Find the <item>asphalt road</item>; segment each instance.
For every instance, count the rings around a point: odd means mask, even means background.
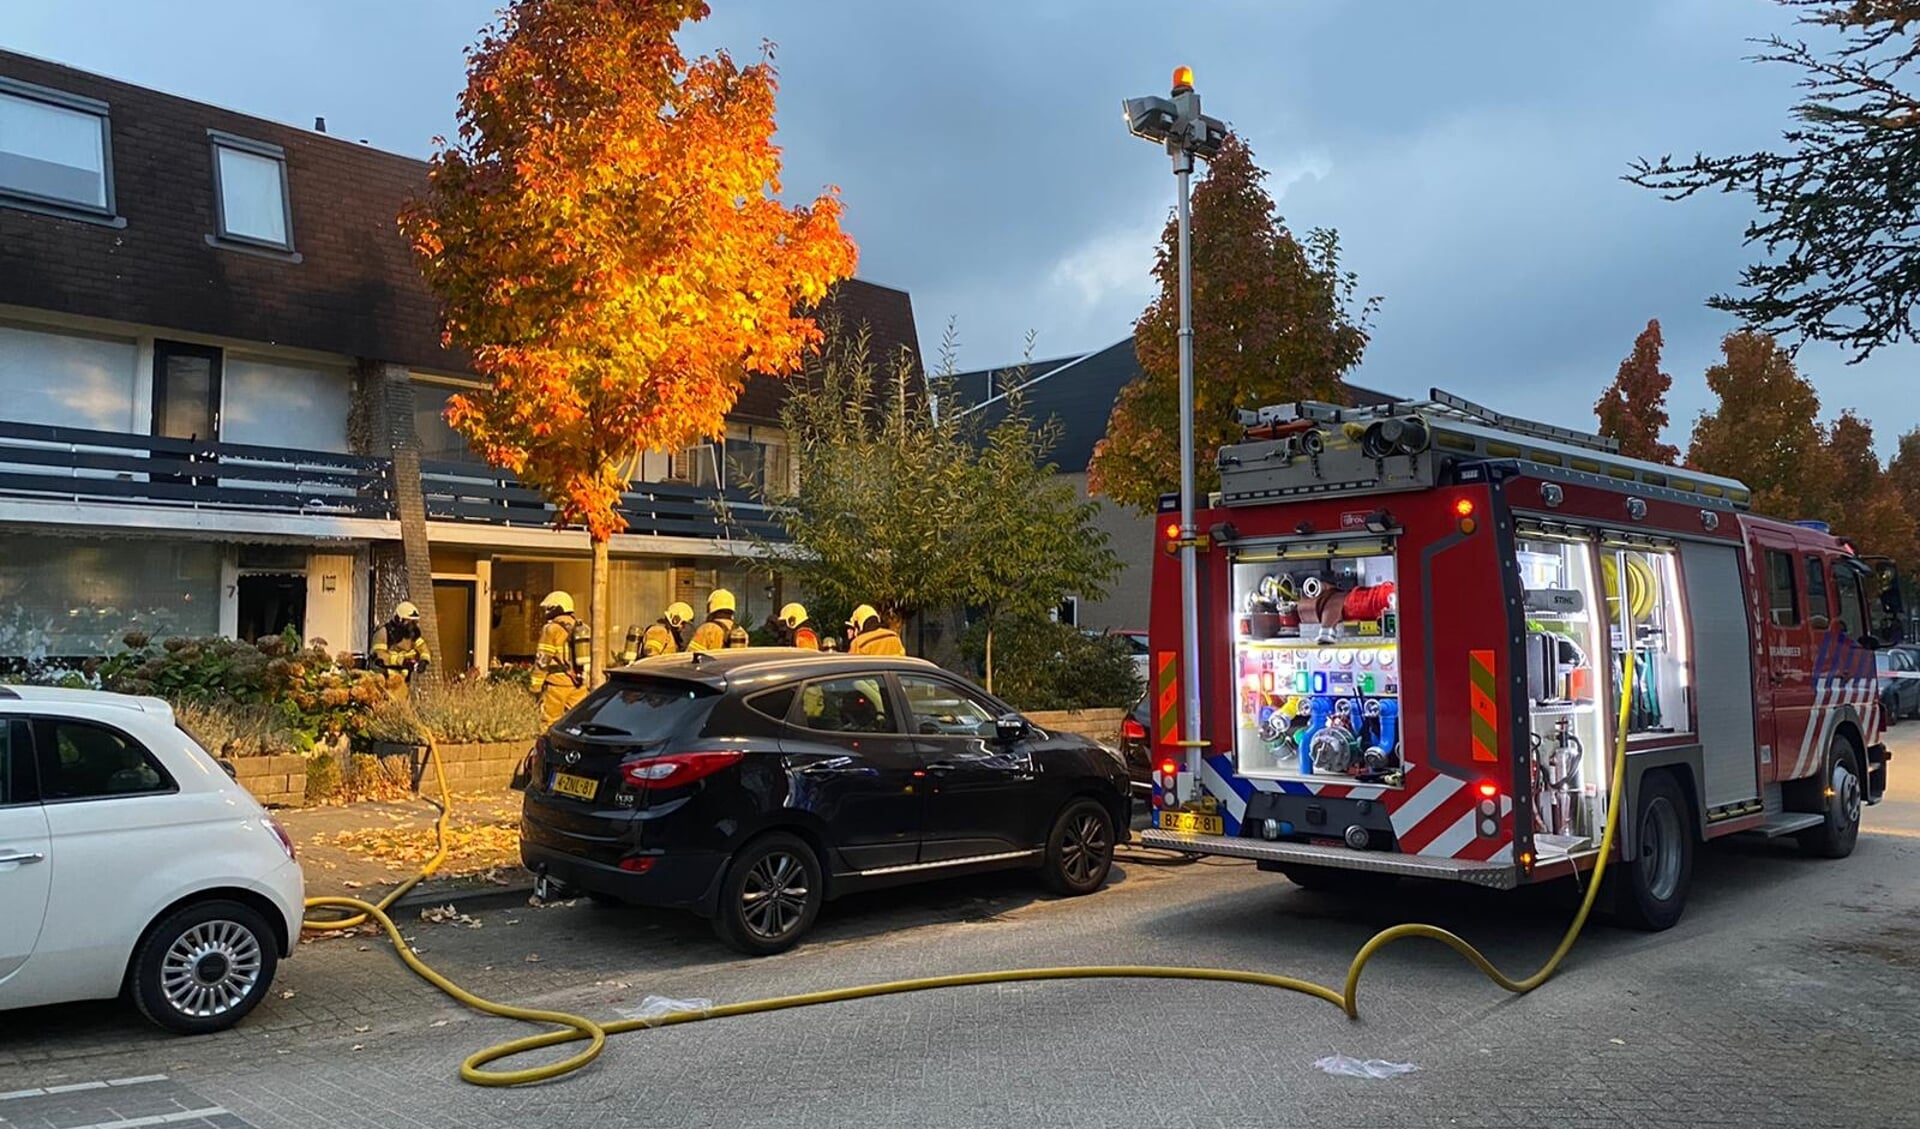
[[[1556,980],[1528,998],[1508,998],[1447,949],[1417,941],[1391,949],[1368,970],[1359,1022],[1312,998],[1251,987],[1168,982],[1092,981],[956,989],[617,1036],[597,1064],[563,1082],[509,1091],[468,1088],[454,1077],[465,1054],[528,1028],[464,1011],[411,977],[377,938],[335,939],[303,944],[265,1005],[236,1032],[188,1041],[159,1035],[115,1003],[0,1013],[0,1126],[462,1126],[1248,1126],[1920,1125],[1912,1084],[1920,1001],[1920,724],[1896,730],[1895,795],[1871,811],[1855,857],[1835,863],[1802,858],[1789,842],[1734,842],[1703,851],[1687,918],[1664,935],[1593,927]],[[1352,952],[1380,926],[1429,920],[1466,934],[1507,970],[1529,973],[1552,947],[1572,908],[1571,890],[1507,895],[1410,883],[1376,904],[1311,895],[1242,864],[1157,868],[1128,863],[1107,890],[1085,900],[1052,900],[1019,875],[956,881],[832,904],[811,944],[765,961],[735,960],[693,919],[578,905],[473,909],[480,926],[414,923],[425,957],[464,984],[494,998],[614,1016],[653,995],[726,1001],[936,973],[1069,963],[1157,963],[1257,968],[1338,984]],[[1417,1064],[1419,1071],[1386,1081],[1327,1076],[1313,1062],[1332,1053]]]

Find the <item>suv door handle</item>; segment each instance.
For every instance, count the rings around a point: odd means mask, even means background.
[[[931,774],[944,774],[956,770],[959,766],[954,763],[945,761],[940,761],[927,765],[925,771]]]
[[[0,864],[17,863],[25,864],[43,861],[45,857],[44,853],[26,852],[0,854]]]

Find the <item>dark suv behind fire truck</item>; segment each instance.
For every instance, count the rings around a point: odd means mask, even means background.
[[[761,649],[658,657],[619,670],[540,739],[515,783],[524,790],[521,855],[543,884],[577,888],[605,899],[687,909],[711,918],[723,940],[751,955],[779,952],[798,941],[828,898],[863,889],[994,869],[1035,868],[1049,887],[1067,896],[1091,893],[1106,881],[1115,844],[1128,836],[1129,785],[1118,755],[1079,735],[1042,730],[967,682],[922,660]]]

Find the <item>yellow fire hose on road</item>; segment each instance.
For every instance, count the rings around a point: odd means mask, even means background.
[[[488,1000],[460,987],[419,959],[388,912],[400,897],[438,870],[447,857],[446,834],[452,800],[436,750],[430,750],[441,795],[435,827],[437,851],[420,872],[375,903],[348,897],[309,898],[307,907],[349,911],[347,917],[303,921],[304,929],[319,932],[352,929],[372,919],[385,930],[401,960],[414,972],[457,1002],[489,1015],[554,1026],[559,1029],[504,1042],[471,1054],[461,1065],[460,1078],[478,1086],[511,1086],[554,1079],[586,1066],[604,1050],[608,1036],[648,1028],[912,992],[975,985],[1067,979],[1160,979],[1239,983],[1298,992],[1340,1007],[1350,1019],[1358,1019],[1358,987],[1362,971],[1381,949],[1398,940],[1421,938],[1437,941],[1457,951],[1503,990],[1524,995],[1545,983],[1560,966],[1580,934],[1594,905],[1614,842],[1623,790],[1633,658],[1628,650],[1622,686],[1606,822],[1594,871],[1579,909],[1556,949],[1537,972],[1523,979],[1509,978],[1472,944],[1448,930],[1425,924],[1402,924],[1377,932],[1354,955],[1341,990],[1296,978],[1244,970],[1137,965],[1030,968],[918,978],[721,1005],[697,1012],[675,1012],[663,1017],[602,1022],[569,1013],[520,1007]],[[541,1048],[583,1041],[587,1046],[559,1061],[516,1070],[486,1070],[488,1064]]]

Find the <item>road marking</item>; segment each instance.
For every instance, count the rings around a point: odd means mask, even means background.
[[[164,1074],[147,1075],[76,1083],[50,1087],[34,1088],[0,1093],[0,1101],[31,1097],[35,1097],[135,1085],[167,1080],[168,1076]]]
[[[95,1123],[87,1125],[70,1127],[70,1129],[140,1129],[144,1127],[159,1126],[194,1120],[202,1120],[224,1115],[228,1113],[223,1107],[213,1106],[199,1109],[185,1110],[167,1114]]]

